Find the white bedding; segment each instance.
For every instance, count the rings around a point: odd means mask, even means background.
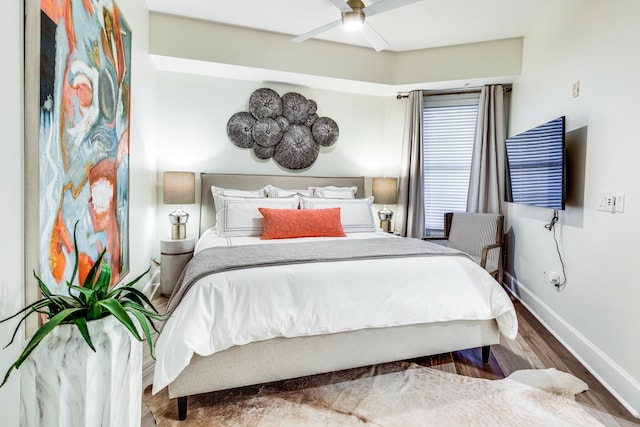
[[[153,392],[158,392],[174,380],[189,363],[194,353],[206,356],[233,346],[278,337],[295,337],[361,329],[456,320],[475,320],[496,319],[501,333],[512,340],[517,335],[517,320],[514,308],[507,294],[487,272],[468,258],[450,257],[420,257],[334,262],[273,266],[216,273],[199,280],[191,288],[166,324],[157,342]],[[215,232],[205,232],[198,243],[196,251],[212,246],[255,244],[268,244],[338,238],[307,238],[262,241],[257,237],[216,238]],[[396,238],[386,233],[350,233],[346,239],[382,237]]]
[[[372,238],[399,238],[398,236],[379,230],[375,232],[361,232],[347,233],[345,237],[336,238],[328,237],[309,237],[290,239],[280,239],[260,240],[260,236],[226,237],[219,236],[213,227],[204,232],[196,244],[194,255],[206,248],[217,246],[236,246],[254,244],[269,244],[289,242],[303,242],[323,240],[363,239]]]

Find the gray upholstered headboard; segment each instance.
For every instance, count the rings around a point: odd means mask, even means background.
[[[234,174],[201,173],[201,191],[200,222],[199,235],[215,224],[216,220],[216,212],[211,190],[212,185],[225,188],[244,190],[254,190],[262,188],[269,184],[285,189],[305,189],[311,186],[325,186],[329,185],[340,186],[356,186],[358,189],[356,197],[361,198],[365,197],[365,177],[320,177],[289,175],[268,175]]]

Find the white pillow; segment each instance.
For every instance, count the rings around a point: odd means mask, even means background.
[[[354,199],[357,192],[357,187],[346,187],[327,186],[323,187],[308,187],[313,192],[311,197],[322,198],[347,199]]]
[[[220,195],[236,197],[265,197],[267,196],[265,188],[254,190],[242,190],[222,188],[222,187],[211,186],[211,190],[214,197],[216,194]]]
[[[341,211],[341,221],[345,233],[354,232],[372,232],[376,230],[376,222],[375,222],[372,209],[373,197],[369,197],[364,199],[339,199],[313,198],[301,197],[301,209],[317,209],[339,207]]]
[[[231,197],[214,194],[214,201],[216,209],[216,230],[219,235],[223,237],[248,236],[258,236],[263,234],[263,218],[257,208],[262,207],[276,209],[297,209],[299,206],[299,196],[294,196],[287,198],[253,198]]]
[[[265,189],[267,193],[267,197],[275,197],[273,198],[282,197],[290,197],[296,195],[312,197],[312,190],[308,189],[302,189],[298,190],[294,189],[284,189],[270,185],[266,185]]]

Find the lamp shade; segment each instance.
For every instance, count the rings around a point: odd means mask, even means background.
[[[172,172],[163,172],[163,204],[195,204],[195,172]]]
[[[395,204],[397,199],[397,178],[372,178],[372,193],[374,197],[374,202],[378,204]]]

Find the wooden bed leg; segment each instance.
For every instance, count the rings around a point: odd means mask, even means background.
[[[482,349],[482,360],[483,364],[489,364],[490,350],[490,346],[483,346]]]
[[[177,397],[178,411],[178,419],[179,421],[183,421],[186,419],[187,415],[187,408],[188,396]]]

